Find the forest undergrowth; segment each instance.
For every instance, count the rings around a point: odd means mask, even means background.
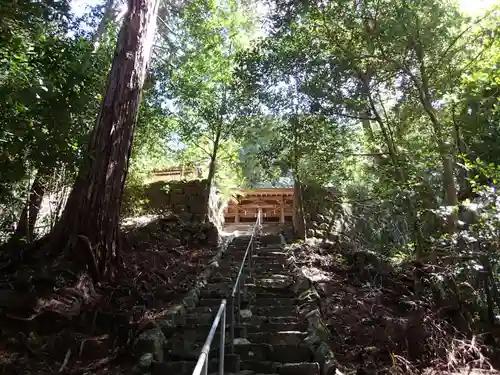
[[[457,285],[443,263],[424,263],[405,261],[396,265],[374,252],[358,248],[351,243],[326,241],[322,239],[312,238],[304,242],[291,245],[296,261],[301,264],[302,271],[314,284],[320,296],[319,307],[330,333],[329,344],[343,372],[361,374],[496,374],[499,367],[498,326],[486,330],[480,326],[474,316],[474,306],[458,291],[465,285]],[[452,282],[456,288],[444,288],[446,294],[438,298],[439,290]],[[448,262],[450,269],[457,262]],[[435,279],[440,274],[441,281]],[[472,286],[468,285],[469,293]]]
[[[128,374],[135,363],[130,354],[135,337],[162,315],[172,303],[179,300],[193,286],[198,274],[215,254],[216,248],[208,244],[208,236],[196,225],[181,222],[176,217],[169,219],[157,219],[145,225],[125,228],[121,235],[121,253],[123,266],[119,268],[113,282],[101,281],[94,283],[86,273],[74,273],[74,266],[61,260],[41,260],[31,264],[23,265],[0,278],[0,373],[9,374],[86,374]]]

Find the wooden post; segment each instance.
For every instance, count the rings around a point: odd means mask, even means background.
[[[284,203],[284,197],[283,193],[280,197],[279,201],[280,205],[280,223],[283,224],[284,224],[285,220]]]
[[[237,204],[235,208],[236,208],[235,220],[235,224],[238,224],[240,221],[239,212],[239,208]]]

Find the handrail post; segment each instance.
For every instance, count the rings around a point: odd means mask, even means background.
[[[251,239],[252,242],[250,247],[249,256],[249,277],[252,278],[252,273],[253,253],[254,247],[255,241],[254,243],[254,238]]]
[[[220,339],[219,360],[219,375],[224,375],[224,368],[225,346],[225,340],[226,322],[226,318],[227,304],[222,315],[221,335]]]
[[[238,325],[241,325],[241,286],[240,282],[238,282],[237,295],[237,300],[238,310],[237,308],[238,313],[237,318]]]
[[[235,311],[234,296],[232,296],[231,299],[231,332],[230,336],[231,344],[230,342],[231,348],[231,354],[234,354],[234,350],[235,328]]]

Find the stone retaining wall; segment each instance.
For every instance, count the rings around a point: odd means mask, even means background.
[[[171,215],[179,215],[183,221],[202,222],[207,214],[209,219],[220,231],[224,224],[224,219],[223,212],[225,204],[222,200],[216,188],[212,187],[210,193],[207,205],[206,198],[207,180],[192,180],[190,181],[160,181],[150,184],[145,192],[148,201],[147,206],[150,211],[166,216]]]
[[[308,278],[297,264],[294,255],[293,247],[289,246],[285,248],[287,253],[287,265],[289,269],[294,275],[294,282],[292,289],[296,294],[300,304],[299,309],[299,313],[308,323],[308,335],[305,340],[306,345],[310,348],[314,356],[314,360],[320,364],[321,375],[344,375],[340,370],[340,366],[328,343],[333,339],[329,331],[322,318],[319,303],[320,296],[316,289],[313,281]],[[285,243],[284,237],[281,243]]]

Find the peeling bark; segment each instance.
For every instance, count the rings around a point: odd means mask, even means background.
[[[88,159],[86,164],[80,171],[69,197],[61,219],[52,231],[49,243],[52,252],[68,251],[68,255],[78,264],[89,267],[94,279],[113,276],[113,269],[119,259],[117,245],[120,206],[128,167],[134,128],[136,123],[146,71],[152,48],[159,2],[158,0],[128,0],[128,11],[118,38],[117,45],[99,117],[88,147]],[[98,265],[98,270],[93,269],[94,257]],[[77,240],[85,237],[90,241]],[[89,256],[89,243],[92,256]]]

